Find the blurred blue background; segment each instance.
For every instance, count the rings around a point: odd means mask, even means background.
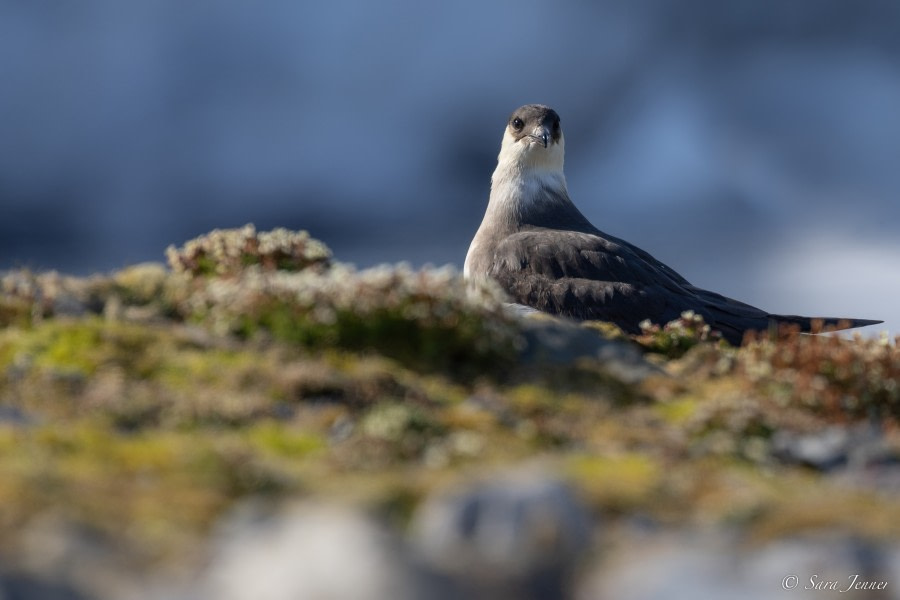
[[[0,0],[0,269],[21,266],[85,274],[163,257],[164,248],[211,229],[243,225],[306,229],[332,247],[337,258],[362,267],[385,261],[460,265],[484,211],[501,134],[510,111],[527,102],[549,103],[561,113],[567,144],[566,174],[572,199],[598,227],[643,247],[701,285],[773,311],[886,319],[892,333],[900,327],[900,238],[900,3],[869,0],[743,1],[695,0],[530,1],[434,3],[339,0],[335,2],[184,0]]]

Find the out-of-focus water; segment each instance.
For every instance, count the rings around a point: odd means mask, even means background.
[[[82,0],[77,3],[0,0],[0,268],[27,266],[85,273],[163,257],[163,248],[218,226],[303,227],[330,245],[338,258],[365,266],[384,261],[460,265],[488,198],[489,180],[507,115],[528,101],[551,104],[561,113],[567,142],[567,175],[572,198],[600,228],[643,246],[699,284],[776,312],[883,318],[893,332],[900,330],[899,279],[900,161],[900,4],[875,1],[731,2],[707,0],[574,3],[522,2],[429,4],[351,0],[329,3],[148,0]]]

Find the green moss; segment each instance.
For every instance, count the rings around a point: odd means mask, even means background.
[[[27,299],[9,296],[4,296],[0,298],[0,327],[13,326],[27,326],[32,322],[33,312],[33,303]]]
[[[531,415],[552,410],[557,406],[558,400],[556,395],[550,390],[542,386],[531,384],[518,385],[509,390],[508,395],[512,405],[520,413],[526,415]]]
[[[678,400],[662,403],[657,406],[657,413],[667,421],[674,424],[682,424],[687,422],[696,416],[700,404],[696,398],[679,398]]]
[[[167,545],[181,541],[184,529],[198,536],[234,498],[247,494],[263,492],[280,487],[280,482],[241,451],[241,446],[225,444],[208,436],[158,432],[138,435],[121,435],[97,425],[73,423],[64,428],[52,426],[32,430],[2,431],[0,446],[15,445],[17,452],[0,456],[0,501],[14,518],[2,523],[8,534],[27,523],[30,518],[48,510],[60,511],[69,518],[84,522],[118,537],[124,532],[142,542],[155,539],[161,546],[146,549],[153,555],[172,551]]]
[[[160,358],[151,351],[160,334],[144,326],[104,321],[96,316],[82,319],[48,320],[27,329],[8,330],[0,334],[0,359],[5,363],[14,363],[51,371],[80,373],[84,375],[94,374],[103,366],[116,365],[125,369],[128,374],[137,377],[146,377],[153,373],[159,364]]]
[[[631,338],[619,327],[613,323],[602,321],[583,321],[582,326],[596,331],[604,337],[610,339],[627,340]]]
[[[188,346],[183,346],[169,349],[174,353],[162,358],[155,374],[157,380],[175,390],[188,390],[201,386],[213,386],[227,382],[230,387],[249,387],[254,383],[252,379],[264,377],[268,369],[262,368],[259,355],[243,350],[235,350],[220,348],[199,348]],[[265,382],[256,382],[266,387]]]
[[[251,444],[280,457],[292,459],[299,459],[326,448],[326,442],[321,436],[307,432],[297,430],[288,426],[274,422],[262,422],[252,426],[246,431],[246,435]]]
[[[28,356],[27,360],[39,368],[46,368],[61,371],[75,371],[87,375],[94,373],[103,359],[100,351],[103,341],[100,328],[96,321],[87,323],[55,322],[40,325],[34,331],[30,339],[25,342],[21,352]]]
[[[353,350],[373,350],[409,365],[428,370],[473,371],[489,372],[511,367],[513,352],[508,343],[501,342],[496,346],[479,348],[478,341],[488,335],[479,317],[465,316],[449,324],[423,322],[409,317],[404,306],[381,309],[365,313],[343,310],[334,311],[332,316],[323,322],[311,317],[309,312],[301,310],[291,303],[277,301],[260,308],[257,316],[245,314],[239,318],[236,331],[246,337],[251,337],[262,330],[268,331],[277,339],[314,349],[337,347]]]
[[[605,509],[622,511],[640,509],[650,505],[661,485],[663,470],[661,466],[647,455],[634,453],[626,453],[621,455],[605,456],[576,456],[568,460],[567,472],[593,503]]]

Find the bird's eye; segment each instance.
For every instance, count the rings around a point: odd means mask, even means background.
[[[516,117],[517,118],[513,119],[512,124],[514,130],[519,131],[524,127],[524,123],[520,118]]]

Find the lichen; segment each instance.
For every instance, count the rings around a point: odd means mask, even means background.
[[[641,334],[635,337],[636,341],[649,351],[660,354],[668,358],[677,358],[683,355],[691,348],[702,342],[719,341],[722,335],[705,323],[702,316],[692,311],[684,311],[679,318],[667,323],[662,327],[647,320],[640,323]]]
[[[134,305],[147,305],[159,301],[163,295],[169,274],[161,263],[149,262],[127,267],[113,274],[112,281],[115,286],[115,290],[120,296],[124,303]]]
[[[170,266],[174,272],[187,274],[191,276],[212,276],[225,277],[239,274],[248,266],[257,265],[264,271],[282,270],[287,271],[300,271],[308,269],[320,272],[328,268],[332,252],[321,242],[310,237],[307,231],[294,232],[281,228],[259,234],[251,223],[239,229],[218,229],[189,241],[179,248],[171,246],[165,251]]]

